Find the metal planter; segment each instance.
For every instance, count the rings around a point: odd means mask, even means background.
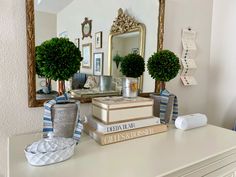
[[[123,97],[130,98],[136,98],[138,95],[138,78],[126,77],[124,78],[123,79],[123,87],[122,89],[123,93]]]
[[[55,104],[52,108],[52,116],[54,135],[56,136],[68,138],[72,138],[74,133],[74,131],[76,124],[76,120],[77,116],[78,106],[76,103],[70,102],[69,103],[57,104]]]

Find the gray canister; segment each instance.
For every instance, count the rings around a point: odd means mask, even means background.
[[[128,77],[124,77],[123,80],[122,93],[123,91],[123,97],[130,98],[136,98],[138,95],[138,79],[136,78]]]
[[[111,91],[112,89],[112,76],[100,76],[100,84],[99,85],[100,91]]]
[[[68,138],[72,138],[74,133],[75,125],[76,127],[77,117],[78,107],[79,103],[72,102],[68,102],[70,103],[56,104],[53,106],[52,107],[52,118],[54,135],[56,136]]]
[[[166,123],[172,122],[171,121],[172,115],[172,111],[174,103],[174,98],[176,97],[172,94],[170,94],[166,108],[164,111],[165,111],[164,117],[165,118],[161,117],[161,120],[165,122]],[[163,98],[161,97],[163,96],[152,94],[150,94],[150,97],[153,98],[154,102],[153,109],[154,107],[153,111],[153,115],[156,117],[160,117],[160,103]]]

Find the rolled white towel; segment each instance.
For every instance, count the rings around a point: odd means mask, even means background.
[[[175,124],[176,128],[184,130],[186,130],[199,127],[207,125],[207,119],[206,115],[198,113],[189,115],[181,116],[180,116],[175,120]]]

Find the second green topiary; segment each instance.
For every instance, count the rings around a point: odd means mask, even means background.
[[[158,81],[162,81],[166,82],[169,81],[175,77],[180,69],[179,58],[172,52],[168,50],[163,50],[153,54],[149,59],[147,65],[148,71],[152,78]]]
[[[141,76],[145,70],[145,63],[143,57],[137,54],[133,53],[132,54],[128,54],[128,55],[124,57],[121,63],[121,70],[122,74],[126,76],[127,77],[131,77],[136,78]]]

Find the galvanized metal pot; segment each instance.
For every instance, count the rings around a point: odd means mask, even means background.
[[[134,98],[138,96],[138,78],[126,77],[124,77],[123,80],[123,90],[122,88],[123,93],[123,97],[132,98]]]
[[[100,76],[100,81],[99,88],[100,86],[100,91],[108,91],[112,90],[112,76]]]
[[[56,136],[68,138],[72,138],[74,133],[74,131],[76,124],[77,120],[78,103],[72,102],[68,102],[70,103],[56,104],[52,107],[52,118],[54,134]]]

